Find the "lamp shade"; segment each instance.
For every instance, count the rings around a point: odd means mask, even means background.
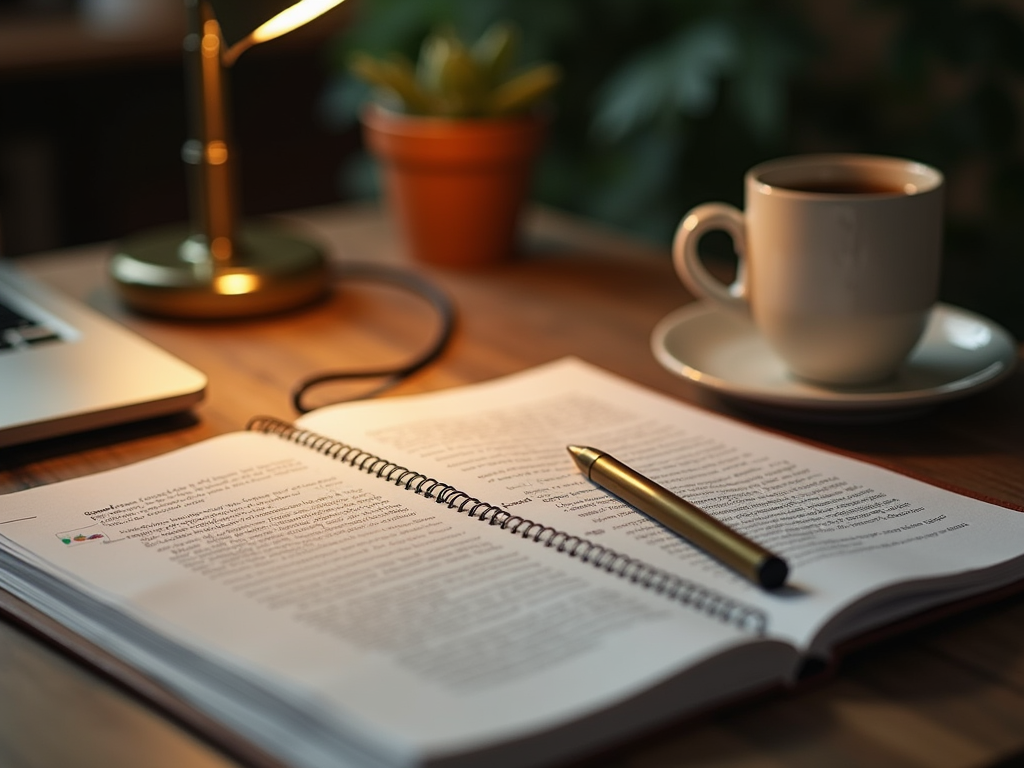
[[[276,25],[269,28],[253,42],[261,42],[285,33],[307,22],[339,4],[342,0],[208,0],[221,29],[226,46],[230,48],[245,40],[273,20]],[[276,24],[280,16],[280,25]]]

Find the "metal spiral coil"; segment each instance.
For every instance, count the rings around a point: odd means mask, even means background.
[[[484,502],[450,485],[387,460],[358,448],[293,425],[273,417],[259,416],[250,420],[247,430],[271,434],[303,446],[422,496],[455,511],[558,551],[713,617],[759,636],[767,634],[768,615],[759,608],[742,603],[697,583],[668,572],[589,540],[511,513],[498,506]]]

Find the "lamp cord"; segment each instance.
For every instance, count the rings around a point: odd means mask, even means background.
[[[323,384],[368,379],[383,379],[379,385],[361,394],[332,401],[337,402],[365,399],[378,395],[405,380],[437,359],[447,346],[453,334],[456,315],[454,306],[446,294],[426,279],[413,273],[370,264],[335,265],[332,271],[336,281],[355,280],[388,284],[401,288],[426,301],[433,310],[439,322],[439,327],[427,348],[412,360],[393,367],[362,370],[340,370],[317,373],[303,379],[296,384],[291,393],[292,405],[298,413],[304,414],[319,406],[306,405],[305,399],[310,391]]]

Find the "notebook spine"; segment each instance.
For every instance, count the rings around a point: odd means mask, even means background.
[[[247,426],[248,430],[270,434],[303,446],[429,499],[450,509],[555,550],[655,592],[722,621],[757,635],[767,634],[768,618],[764,611],[721,594],[703,585],[673,574],[589,540],[525,518],[471,496],[453,486],[389,461],[361,449],[296,426],[273,417],[260,416],[252,419]]]

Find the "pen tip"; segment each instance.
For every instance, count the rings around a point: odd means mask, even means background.
[[[767,589],[774,589],[783,586],[788,576],[789,570],[787,563],[777,556],[768,556],[761,564],[759,569],[758,576],[761,585]]]
[[[586,474],[589,479],[590,474],[590,470],[594,463],[600,456],[600,452],[590,447],[574,445],[568,445],[567,449],[578,468]]]

